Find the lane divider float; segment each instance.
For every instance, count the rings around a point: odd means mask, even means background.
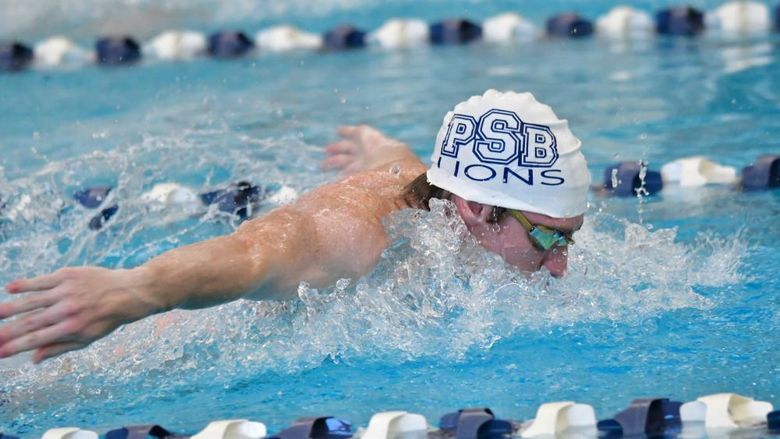
[[[464,408],[441,417],[438,430],[431,429],[422,415],[399,411],[381,412],[373,415],[367,428],[354,432],[350,422],[333,416],[305,417],[296,419],[291,426],[274,435],[268,436],[265,424],[244,419],[213,421],[197,434],[189,436],[174,433],[159,425],[133,425],[111,430],[105,434],[105,439],[140,439],[148,437],[178,439],[186,438],[199,439],[341,439],[356,437],[361,439],[504,439],[511,436],[526,439],[549,437],[586,437],[614,439],[624,437],[696,437],[729,434],[742,430],[750,430],[751,437],[755,434],[780,434],[780,410],[775,411],[771,403],[732,393],[721,393],[699,397],[694,401],[684,403],[664,398],[643,398],[633,400],[628,407],[610,418],[598,421],[592,406],[569,401],[545,403],[538,408],[535,418],[522,423],[498,419],[490,408]],[[73,427],[51,429],[44,433],[42,439],[98,439],[98,433]],[[13,436],[0,432],[0,439],[19,439]]]
[[[391,411],[374,414],[370,420],[367,428],[360,437],[362,439],[387,439],[403,435],[405,439],[420,437],[426,438],[428,426],[424,416],[403,411]]]
[[[235,420],[223,420],[211,422],[206,428],[192,437],[192,439],[257,439],[264,438],[267,434],[267,429],[264,423],[251,421],[244,419],[237,419]]]
[[[93,54],[63,37],[52,37],[36,45],[34,50],[19,41],[0,43],[0,71],[20,71],[32,65],[43,68],[62,65],[69,66],[91,63],[114,66],[135,64],[143,57],[173,60],[189,59],[204,55],[220,58],[239,58],[256,51],[321,50],[337,51],[374,46],[388,48],[403,48],[430,44],[435,45],[464,44],[482,40],[490,43],[534,40],[543,36],[580,39],[594,35],[616,39],[645,38],[653,34],[692,37],[708,32],[717,36],[743,37],[765,34],[774,28],[780,31],[780,4],[772,12],[765,4],[752,0],[733,0],[705,13],[688,5],[679,5],[659,10],[653,19],[648,13],[625,5],[616,6],[594,22],[574,12],[565,12],[546,20],[544,33],[539,32],[535,25],[516,13],[510,12],[486,19],[482,24],[463,18],[449,18],[429,25],[419,18],[392,18],[371,33],[349,24],[338,26],[321,35],[310,33],[286,24],[258,31],[252,39],[239,30],[222,31],[206,36],[196,31],[172,30],[160,34],[142,46],[129,36],[100,38]]]
[[[538,408],[535,418],[531,421],[529,426],[521,432],[521,438],[528,439],[542,437],[549,437],[563,434],[571,429],[578,429],[582,435],[584,429],[592,429],[594,434],[597,422],[594,410],[592,406],[585,404],[579,404],[569,401],[559,402],[545,403]]]

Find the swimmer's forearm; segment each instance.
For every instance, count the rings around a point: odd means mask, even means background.
[[[315,234],[310,228],[313,220],[290,208],[279,208],[264,217],[246,222],[233,234],[168,251],[134,270],[141,290],[155,301],[159,301],[161,309],[152,312],[161,312],[176,308],[193,309],[218,305],[245,297],[256,300],[293,298],[302,273],[309,271],[312,244],[311,239]]]
[[[177,308],[190,309],[204,308],[230,302],[262,289],[267,277],[266,255],[254,253],[247,243],[234,235],[230,235],[172,250],[135,269],[136,278],[141,290],[159,304],[160,309],[152,312],[162,312]]]

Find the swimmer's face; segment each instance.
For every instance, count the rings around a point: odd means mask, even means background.
[[[469,230],[483,247],[492,252],[499,254],[507,263],[516,267],[524,272],[530,273],[545,268],[555,277],[562,277],[567,270],[568,247],[554,247],[549,250],[538,249],[532,242],[527,232],[518,221],[507,214],[502,215],[496,223],[490,221],[492,208],[478,203],[468,202],[456,196],[452,198]],[[525,216],[534,224],[545,226],[559,230],[564,233],[573,232],[581,228],[583,221],[582,215],[570,218],[556,218],[524,211]]]

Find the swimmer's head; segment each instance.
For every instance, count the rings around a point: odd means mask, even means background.
[[[566,268],[567,238],[581,226],[591,180],[586,161],[580,150],[581,142],[569,130],[567,121],[559,119],[549,106],[539,103],[532,94],[489,90],[481,96],[475,96],[459,104],[446,115],[436,140],[430,170],[407,188],[407,199],[426,208],[429,198],[447,198],[454,202],[467,227],[485,248],[499,254],[509,263],[525,271],[536,271],[544,266],[554,275],[562,275]]]
[[[585,158],[580,150],[581,142],[569,130],[567,121],[559,119],[549,106],[539,103],[531,93],[500,92],[489,90],[481,96],[474,96],[458,105],[446,115],[436,140],[432,157],[432,165],[426,174],[430,183],[467,200],[489,205],[526,211],[558,218],[574,217],[585,213],[586,199],[591,179]]]

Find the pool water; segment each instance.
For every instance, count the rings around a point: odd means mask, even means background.
[[[157,422],[175,431],[193,433],[218,418],[251,418],[277,431],[299,416],[333,414],[365,426],[374,412],[398,408],[422,414],[433,424],[444,413],[466,406],[489,406],[502,418],[529,419],[541,402],[572,400],[593,404],[600,419],[609,417],[636,397],[667,396],[684,402],[709,393],[732,391],[780,404],[780,350],[776,349],[780,320],[780,191],[740,193],[721,186],[696,189],[667,189],[658,196],[641,199],[591,197],[586,223],[571,251],[569,276],[552,280],[542,272],[527,280],[472,243],[447,203],[435,203],[431,212],[402,211],[387,220],[393,243],[372,274],[319,291],[301,285],[298,301],[279,303],[238,302],[207,310],[174,312],[128,325],[91,347],[33,367],[26,356],[0,361],[0,425],[4,431],[30,437],[57,426],[74,425],[101,431],[125,424]],[[135,266],[170,248],[231,232],[237,221],[216,211],[194,217],[145,206],[138,197],[158,182],[175,182],[206,190],[239,180],[306,190],[338,177],[318,170],[323,148],[340,123],[369,123],[407,142],[426,162],[443,115],[459,101],[490,88],[529,91],[554,109],[580,138],[595,182],[608,164],[622,160],[645,159],[653,169],[680,157],[703,154],[722,164],[742,168],[761,154],[780,152],[780,40],[771,36],[736,41],[660,39],[622,44],[598,39],[382,51],[270,54],[234,61],[149,62],[129,68],[34,71],[0,76],[0,198],[7,208],[0,218],[0,283],[70,265]],[[138,29],[138,37],[186,24],[207,31],[219,26],[241,25],[251,31],[280,21],[318,31],[347,20],[371,29],[397,14],[429,19],[460,15],[480,20],[499,12],[518,10],[535,21],[573,7],[594,19],[615,4],[611,2],[532,2],[522,7],[506,2],[331,1],[310,9],[298,1],[265,10],[253,2],[240,2],[201,14],[211,4],[204,0],[191,7],[171,0],[159,3],[169,14]],[[16,34],[34,41],[58,31],[86,39],[98,33],[108,2],[93,0],[66,14],[45,14],[46,28],[25,27],[27,15],[15,17]],[[110,184],[121,209],[99,233],[86,227],[94,212],[75,205],[70,196],[83,187]],[[645,1],[636,6],[651,12],[669,3]],[[695,6],[712,9],[718,2],[700,0]],[[134,2],[151,15],[151,2]]]

